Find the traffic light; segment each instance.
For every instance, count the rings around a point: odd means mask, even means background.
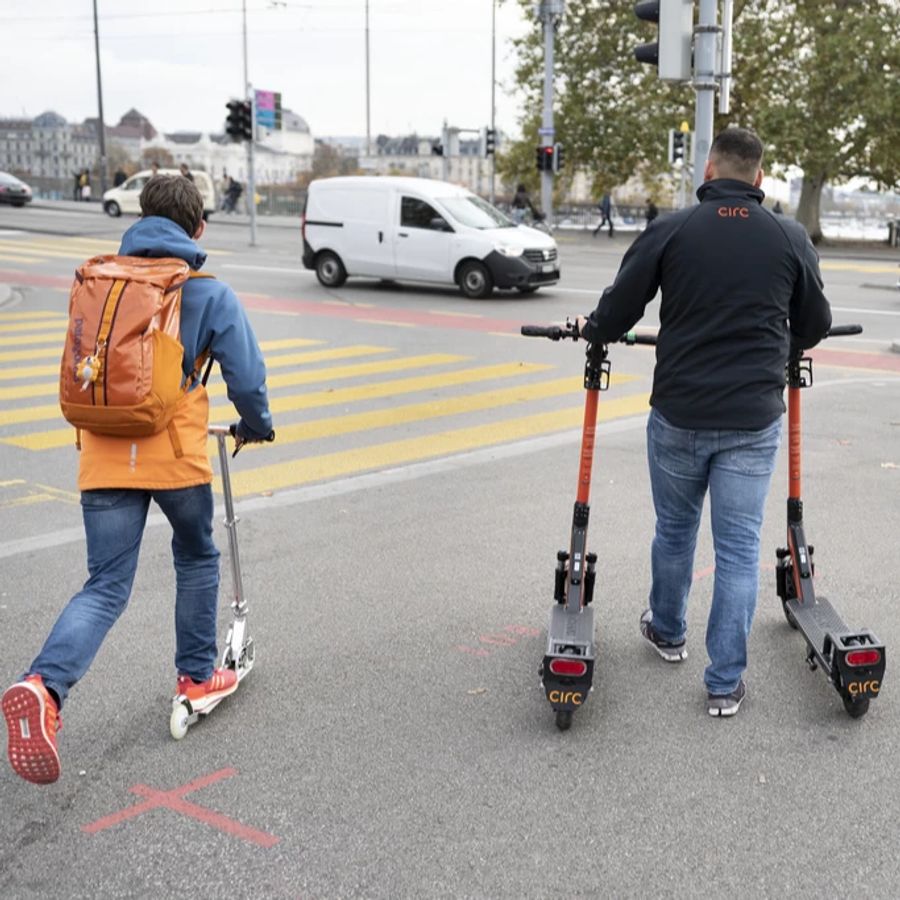
[[[635,58],[640,62],[657,66],[659,79],[685,82],[691,78],[693,23],[693,0],[642,0],[634,5],[634,11],[637,18],[658,24],[658,38],[656,42],[639,45],[634,50]]]
[[[439,156],[443,156],[443,144],[439,141],[433,141],[431,147],[431,151],[432,155]]]
[[[242,140],[242,136],[243,130],[241,109],[243,105],[243,101],[231,99],[226,105],[228,112],[226,123],[226,132],[232,140],[237,141]]]
[[[486,128],[484,134],[484,153],[485,157],[491,156],[495,154],[496,138],[495,130],[491,128]]]
[[[251,102],[232,99],[226,105],[228,112],[226,123],[226,132],[233,141],[251,140],[253,136],[252,107]]]
[[[274,95],[274,106],[275,130],[281,130],[283,122],[281,93],[277,91]]]
[[[686,136],[684,132],[674,129],[670,129],[668,137],[668,160],[671,165],[680,160],[683,162],[685,157],[685,146]]]
[[[536,166],[538,171],[555,171],[554,164],[555,157],[554,146],[540,146],[536,148]]]
[[[553,164],[553,171],[557,173],[563,169],[564,163],[564,147],[562,143],[557,143],[554,145]]]

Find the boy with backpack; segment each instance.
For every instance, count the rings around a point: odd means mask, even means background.
[[[78,479],[87,546],[88,582],[69,601],[22,680],[4,691],[2,707],[8,730],[8,756],[15,773],[33,783],[54,783],[61,772],[55,734],[61,724],[59,712],[71,688],[85,674],[106,635],[128,603],[150,501],[155,500],[171,524],[176,586],[175,610],[177,694],[186,694],[196,712],[236,690],[236,672],[215,667],[219,556],[213,540],[212,469],[207,452],[208,396],[199,374],[206,358],[219,362],[229,395],[241,418],[236,430],[236,444],[273,439],[262,354],[240,301],[226,284],[198,274],[207,257],[195,242],[204,234],[203,200],[196,186],[184,177],[161,175],[150,178],[141,195],[142,218],[123,235],[119,257],[92,258],[78,270],[70,301],[69,330],[61,366],[60,399],[65,418],[76,424],[76,443],[80,448]]]

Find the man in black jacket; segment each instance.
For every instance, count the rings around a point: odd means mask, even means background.
[[[613,285],[605,290],[594,313],[577,321],[582,337],[597,344],[616,340],[640,319],[647,305],[661,289],[660,322],[647,439],[652,493],[657,521],[651,553],[652,579],[648,608],[640,619],[641,634],[667,662],[686,659],[686,614],[696,540],[705,494],[709,490],[716,565],[712,605],[707,626],[706,645],[710,662],[704,673],[710,716],[734,716],[744,698],[747,645],[758,593],[759,543],[763,512],[780,440],[785,366],[790,353],[816,345],[831,326],[830,307],[824,295],[817,255],[803,227],[783,216],[775,216],[762,206],[762,143],[754,133],[733,126],[720,133],[711,146],[697,205],[652,222],[627,251]]]

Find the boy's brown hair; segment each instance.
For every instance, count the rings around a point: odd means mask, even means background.
[[[160,216],[170,219],[183,228],[189,237],[193,237],[199,227],[203,217],[203,199],[195,184],[181,175],[170,175],[160,174],[150,178],[142,190],[140,197],[140,204],[143,217]]]

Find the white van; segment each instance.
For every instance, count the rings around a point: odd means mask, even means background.
[[[507,216],[468,190],[442,181],[408,177],[355,176],[320,179],[310,183],[302,222],[303,264],[308,269],[314,269],[321,284],[335,289],[350,275],[455,285],[469,298],[486,298],[497,288],[532,292],[540,286],[557,283],[560,276],[558,249],[554,240],[542,231],[513,223]]]
[[[103,208],[110,216],[117,217],[124,213],[141,215],[139,199],[141,191],[154,172],[150,169],[135,173],[120,185],[106,191],[103,196]],[[204,171],[192,171],[194,182],[203,197],[204,205],[203,218],[207,219],[216,209],[214,186],[208,173]],[[178,169],[160,169],[157,174],[174,175],[182,175]]]

